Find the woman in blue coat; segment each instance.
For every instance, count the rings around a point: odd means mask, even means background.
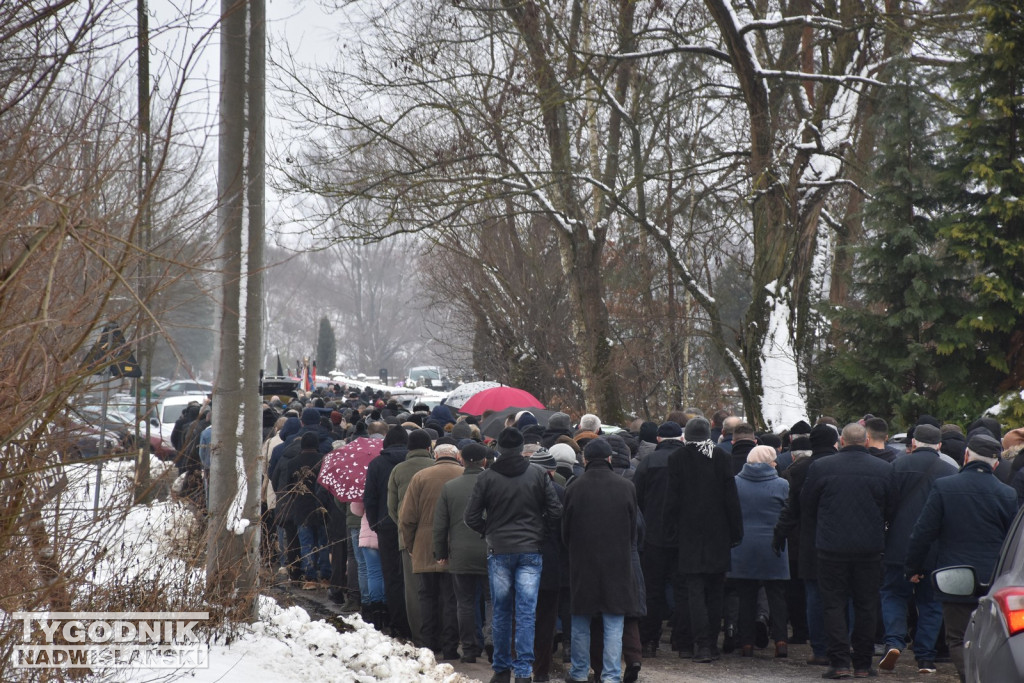
[[[788,556],[785,550],[778,556],[772,549],[773,530],[789,494],[789,482],[779,477],[776,470],[776,450],[769,446],[758,446],[751,450],[742,469],[735,478],[742,513],[743,541],[731,550],[731,570],[727,576],[736,583],[740,601],[738,625],[738,636],[742,656],[752,656],[754,651],[758,589],[763,586],[767,596],[770,614],[770,635],[776,645],[775,657],[787,657],[787,615],[785,593],[786,582],[790,579]]]

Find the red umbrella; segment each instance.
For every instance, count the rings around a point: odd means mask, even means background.
[[[461,407],[460,412],[472,415],[480,415],[489,410],[497,411],[512,407],[544,409],[544,405],[535,397],[531,394],[518,388],[502,386],[482,391],[474,395]]]
[[[384,439],[359,438],[325,455],[318,479],[319,483],[332,493],[339,501],[348,502],[362,500],[368,464],[380,453]]]

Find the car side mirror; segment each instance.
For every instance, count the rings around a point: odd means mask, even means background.
[[[150,423],[152,427],[159,429],[160,425],[160,423],[158,419],[154,417],[153,417],[151,418],[150,419]]]
[[[946,597],[973,597],[984,591],[982,586],[978,583],[975,569],[971,566],[953,566],[935,570],[932,574],[933,585],[939,594],[939,598]]]

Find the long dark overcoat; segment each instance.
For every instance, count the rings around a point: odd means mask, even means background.
[[[637,525],[637,503],[633,484],[614,472],[607,461],[598,460],[588,463],[586,471],[567,486],[562,524],[562,538],[568,549],[570,580],[570,610],[573,615],[594,615],[598,613],[618,615],[635,613],[638,600],[631,559],[631,550],[635,541]]]

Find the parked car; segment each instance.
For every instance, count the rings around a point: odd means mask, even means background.
[[[1024,507],[1015,518],[1004,542],[992,577],[978,577],[974,568],[969,566],[948,567],[933,572],[933,582],[940,596],[980,596],[978,606],[974,612],[964,635],[964,652],[966,679],[969,683],[999,683],[1024,680],[1024,520]]]
[[[157,415],[151,419],[154,426],[158,431],[162,439],[170,443],[170,437],[175,423],[189,403],[195,401],[202,404],[204,397],[195,395],[181,395],[179,396],[170,396],[160,399],[157,404]]]
[[[63,461],[73,461],[98,457],[101,453],[105,455],[121,455],[127,450],[124,442],[125,434],[115,422],[102,429],[98,424],[92,424],[89,419],[74,409],[70,408],[56,416],[50,425],[47,440],[50,450],[58,455]]]
[[[213,384],[209,382],[187,379],[189,380],[169,380],[153,386],[151,391],[154,398],[160,398],[168,396],[193,395],[200,395],[205,396],[213,392]]]

